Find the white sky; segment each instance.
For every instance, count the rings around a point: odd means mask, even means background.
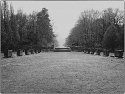
[[[54,24],[54,31],[57,36],[58,36],[57,39],[59,43],[60,46],[64,46],[63,45],[65,41],[65,39],[68,35],[71,29],[74,25],[80,15],[80,13],[84,11],[84,10],[88,10],[92,9],[101,11],[105,9],[110,7],[111,8],[119,8],[120,10],[124,10],[124,1],[9,1],[10,4],[11,2],[13,6],[15,11],[17,11],[17,9],[21,9],[26,13],[28,14],[33,12],[34,11],[38,11],[38,12],[42,10],[42,8],[47,8],[51,19],[53,24]]]

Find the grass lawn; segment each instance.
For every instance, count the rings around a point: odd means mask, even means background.
[[[88,54],[84,54],[83,52],[43,52],[45,53],[41,53],[32,55],[28,55],[12,58],[2,59],[1,62],[2,68],[1,66],[2,78],[1,82],[2,84],[2,92],[5,93],[69,93],[96,94],[123,94],[124,71],[125,66],[124,65],[124,60],[122,59],[117,59],[113,57],[106,57]]]

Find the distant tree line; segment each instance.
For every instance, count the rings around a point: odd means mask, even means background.
[[[2,51],[10,49],[13,50],[24,49],[35,48],[39,48],[52,47],[55,43],[55,41],[57,45],[57,43],[55,34],[53,32],[53,28],[50,22],[48,11],[46,8],[44,8],[39,12],[33,12],[33,13],[28,15],[22,12],[24,11],[20,10],[17,10],[17,14],[14,13],[14,10],[12,5],[8,5],[6,1],[2,1],[1,4],[1,49]]]
[[[81,46],[85,48],[103,48],[111,50],[118,49],[124,49],[124,26],[123,22],[124,16],[124,12],[118,9],[116,9],[108,8],[101,12],[94,10],[89,10],[82,12],[77,22],[73,28],[71,30],[69,35],[66,39],[66,41],[65,45],[69,47],[74,46]]]

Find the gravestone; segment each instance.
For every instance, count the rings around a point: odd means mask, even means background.
[[[31,54],[34,54],[34,50],[32,49],[30,49]]]
[[[8,58],[11,57],[12,57],[12,50],[5,50],[4,53],[4,57]]]
[[[123,50],[115,50],[115,57],[122,58],[123,58]]]
[[[106,48],[103,52],[104,57],[105,56],[109,56],[109,50],[106,50]]]
[[[17,56],[23,56],[23,50],[19,49],[17,52]]]
[[[96,55],[100,55],[100,53],[101,53],[99,49],[96,50]]]
[[[30,55],[29,50],[25,50],[25,55],[29,55],[29,53]]]

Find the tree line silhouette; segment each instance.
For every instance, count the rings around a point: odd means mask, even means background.
[[[124,49],[124,26],[123,22],[124,16],[124,12],[122,10],[109,8],[100,12],[96,10],[87,10],[81,13],[81,14],[78,20],[75,25],[71,30],[69,35],[66,39],[66,40],[65,46],[72,47],[77,46],[84,48],[99,48],[106,49],[114,51],[114,49]]]
[[[32,13],[28,15],[24,13],[20,8],[15,15],[13,7],[12,5],[8,5],[6,1],[2,1],[1,4],[1,50],[3,51],[7,50],[11,50],[15,51],[19,49],[36,49],[53,48],[55,44],[57,47],[58,43],[56,39],[56,36],[53,31],[53,27],[49,18],[49,16],[48,9],[44,8],[39,12],[37,12],[33,11]],[[74,26],[71,30],[69,35],[66,39],[65,46],[71,47],[75,46],[79,46],[83,48],[103,48],[108,49],[114,51],[114,49],[124,49],[124,26],[123,21],[124,17],[124,13],[122,10],[109,8],[99,12],[101,11],[93,10],[87,10],[82,12],[78,20]]]
[[[49,16],[48,9],[44,8],[39,12],[34,12],[34,11],[30,14],[28,15],[24,13],[23,12],[21,9],[16,11],[18,12],[15,15],[13,7],[11,4],[9,6],[6,1],[2,1],[1,4],[1,50],[3,51],[7,50],[11,50],[15,51],[19,49],[37,49],[42,48],[55,47],[53,46],[58,44],[57,43],[56,36],[53,31],[53,27],[49,18]]]

